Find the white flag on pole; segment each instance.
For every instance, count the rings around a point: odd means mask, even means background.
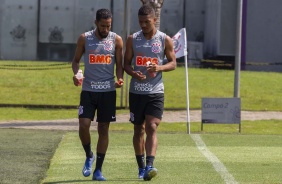
[[[174,46],[174,50],[175,52],[176,58],[182,57],[187,55],[187,49],[186,32],[186,28],[183,28],[177,32],[172,38]]]
[[[184,58],[185,62],[185,66],[186,82],[186,98],[187,116],[187,131],[189,135],[190,133],[190,120],[189,103],[189,98],[188,81],[188,72],[187,53],[186,28],[182,28],[172,37],[174,46],[174,49],[176,57],[177,58],[185,56]]]

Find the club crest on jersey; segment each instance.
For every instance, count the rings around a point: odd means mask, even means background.
[[[161,51],[161,43],[159,42],[154,42],[152,45],[152,52],[156,53],[160,53]]]
[[[109,51],[111,51],[113,48],[113,42],[110,40],[106,41],[104,41],[104,50]]]

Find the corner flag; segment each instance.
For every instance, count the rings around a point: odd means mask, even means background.
[[[189,104],[189,98],[188,81],[188,72],[187,55],[187,43],[186,32],[186,28],[182,28],[172,37],[174,46],[174,49],[176,57],[177,58],[185,56],[185,64],[186,82],[186,98],[187,116],[187,133],[190,134],[190,121]]]

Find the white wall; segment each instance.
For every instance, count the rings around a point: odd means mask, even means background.
[[[12,59],[31,60],[36,60],[37,44],[37,15],[38,9],[37,0],[27,0],[23,1],[11,0],[2,0],[1,3],[2,11],[1,9],[0,28],[0,40],[1,38],[0,45],[0,59],[7,59],[14,60]]]

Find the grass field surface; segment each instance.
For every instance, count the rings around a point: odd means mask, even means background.
[[[4,80],[0,81],[1,92],[0,101],[3,104],[24,104],[59,105],[68,105],[77,106],[79,102],[79,95],[82,87],[73,86],[72,78],[73,74],[70,64],[61,62],[32,62],[0,61],[1,76]],[[282,89],[282,85],[278,85],[282,79],[282,74],[273,72],[259,72],[241,71],[240,84],[241,110],[265,110],[282,111],[282,98],[280,98]],[[213,98],[220,97],[233,97],[234,91],[234,71],[230,70],[202,69],[196,68],[189,68],[188,82],[189,86],[190,109],[201,109],[201,100],[204,96]],[[185,67],[177,67],[176,71],[166,72],[162,73],[165,87],[165,108],[186,108]],[[117,106],[121,107],[121,89],[117,89]],[[123,108],[125,105],[126,97],[125,86],[123,90]]]

